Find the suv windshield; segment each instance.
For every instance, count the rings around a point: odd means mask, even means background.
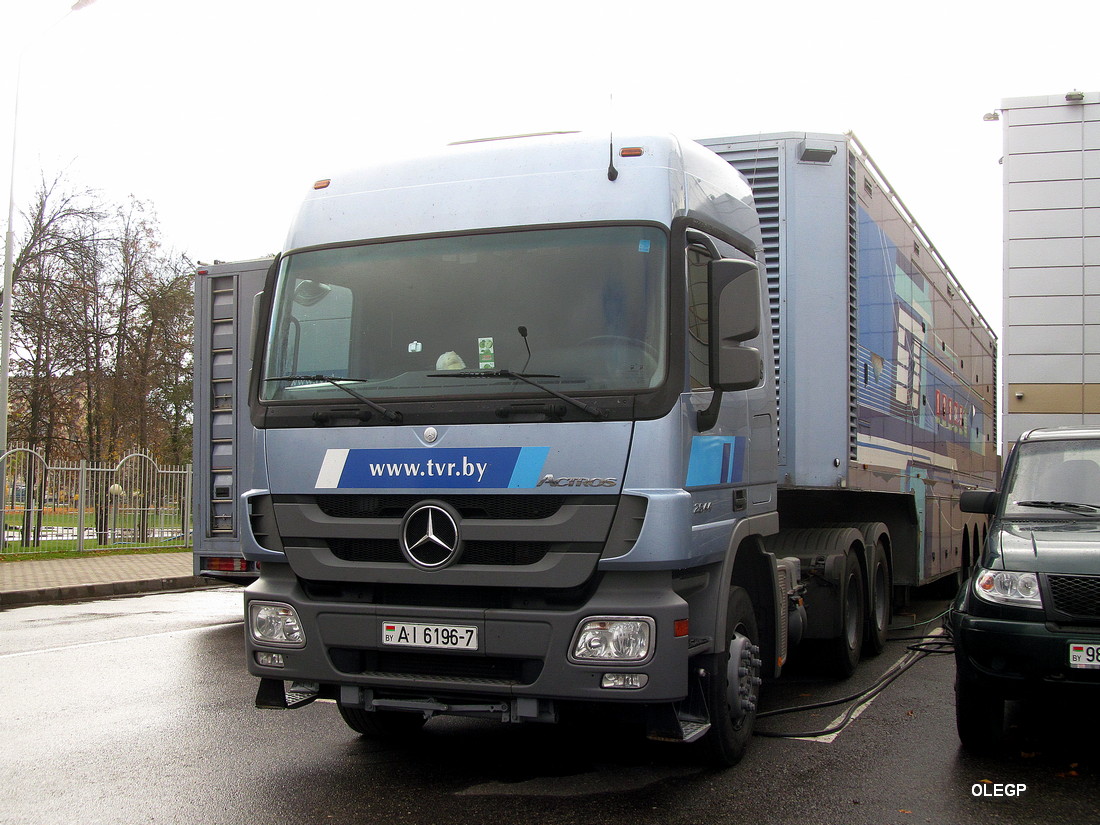
[[[290,254],[282,261],[275,289],[274,313],[266,348],[260,399],[271,401],[348,399],[342,385],[370,399],[517,394],[540,395],[539,389],[506,373],[530,374],[541,385],[566,394],[631,392],[654,388],[664,380],[666,368],[667,280],[667,240],[662,230],[654,227],[603,226],[499,233],[382,243]]]
[[[1015,517],[1071,512],[1077,514],[1100,514],[1100,440],[1059,440],[1027,442],[1019,444],[1013,470],[1006,482],[1002,497],[1006,516]]]

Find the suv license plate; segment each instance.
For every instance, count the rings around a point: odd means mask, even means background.
[[[1100,644],[1070,642],[1069,647],[1069,666],[1072,668],[1085,668],[1100,669]]]
[[[382,622],[382,641],[384,645],[423,648],[474,650],[478,650],[478,634],[476,626],[470,626],[390,622]]]

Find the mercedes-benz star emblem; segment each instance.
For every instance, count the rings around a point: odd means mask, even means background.
[[[402,523],[400,543],[402,552],[411,563],[423,569],[442,569],[456,562],[460,556],[463,547],[458,528],[459,514],[443,502],[429,501],[420,504],[408,511]]]

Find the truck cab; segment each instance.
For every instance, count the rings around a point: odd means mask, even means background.
[[[761,242],[750,190],[740,175],[708,149],[668,136],[617,139],[562,133],[456,145],[430,157],[396,161],[316,182],[264,287],[250,393],[255,462],[247,501],[249,557],[260,563],[260,578],[246,590],[250,671],[261,678],[261,704],[294,704],[297,696],[334,698],[349,725],[360,732],[402,731],[445,713],[518,721],[553,721],[572,704],[615,703],[645,712],[651,735],[687,741],[709,735],[723,760],[735,761],[750,735],[763,664],[778,671],[776,631],[789,608],[760,537],[777,531],[774,403],[765,295],[756,258]]]

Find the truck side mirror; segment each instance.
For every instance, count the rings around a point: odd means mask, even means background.
[[[263,301],[264,293],[259,291],[253,298],[251,309],[251,314],[249,336],[249,346],[248,357],[253,358],[256,352],[256,347],[259,331],[261,306]]]
[[[754,388],[763,380],[763,364],[758,349],[744,346],[742,342],[755,338],[760,334],[761,323],[759,270],[755,262],[737,259],[719,259],[711,262],[709,266],[711,384],[716,390],[731,391]]]

